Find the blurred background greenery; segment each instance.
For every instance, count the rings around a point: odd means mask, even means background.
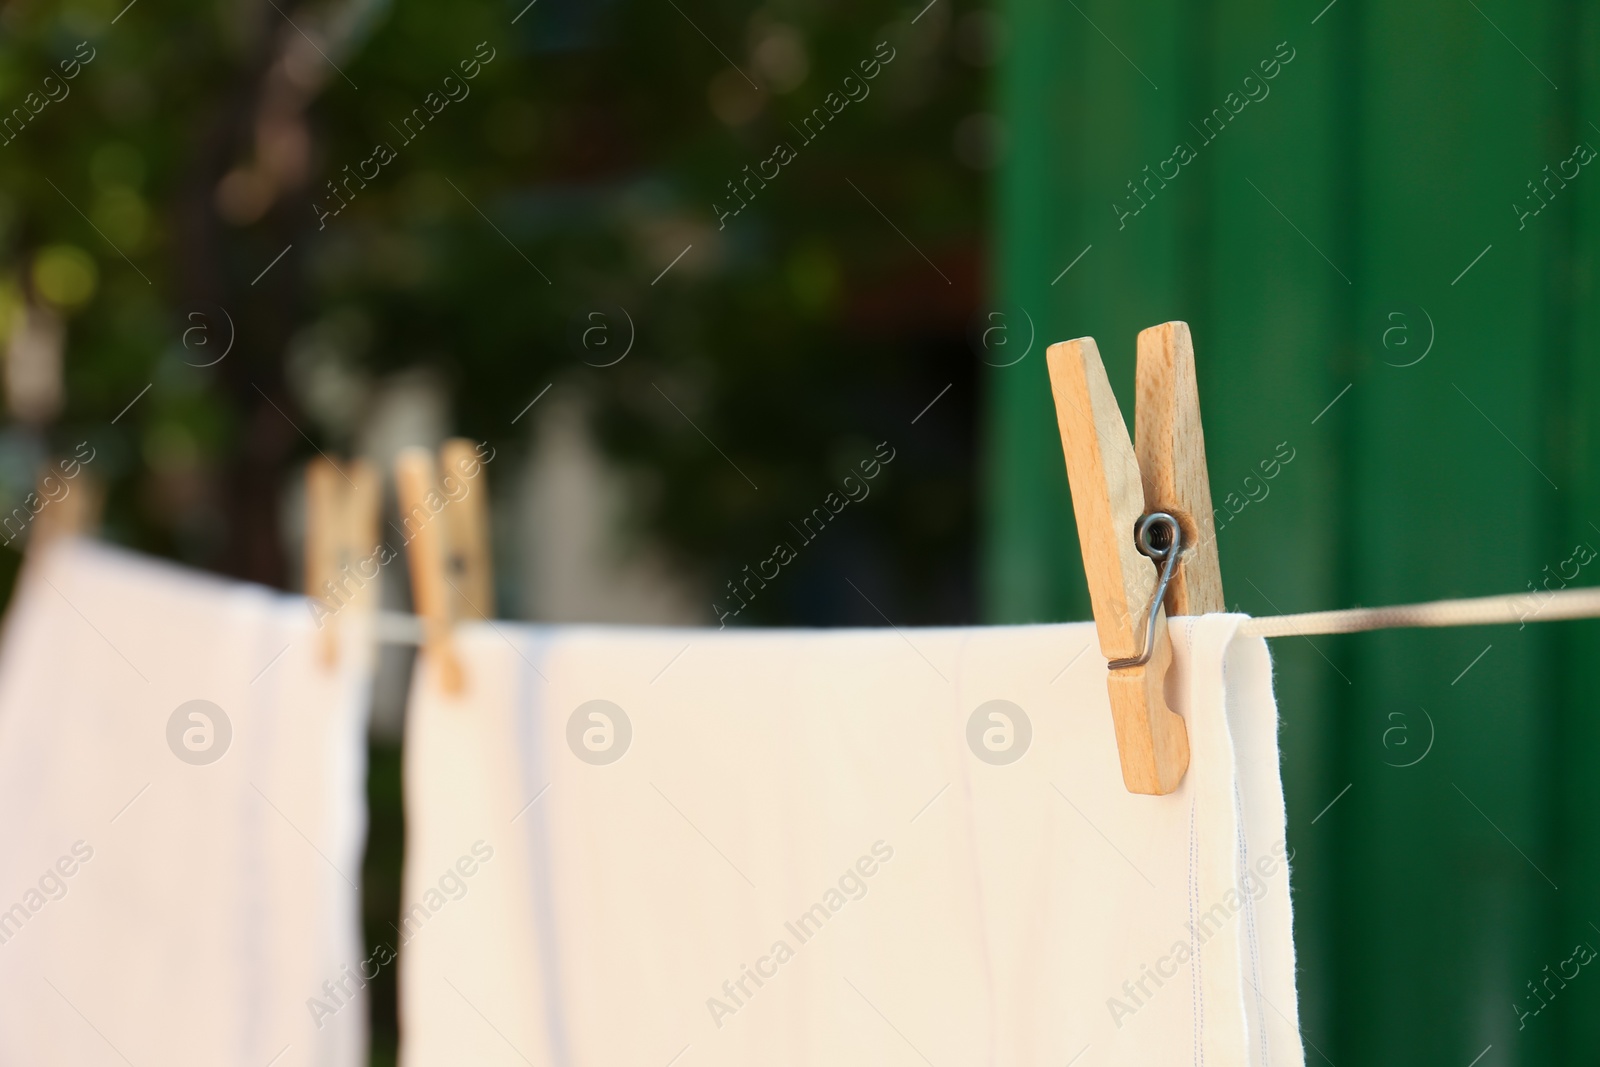
[[[733,624],[948,624],[1088,616],[1042,355],[1051,340],[1096,335],[1129,415],[1136,330],[1175,317],[1193,324],[1228,602],[1256,614],[1592,583],[1565,573],[1576,543],[1600,543],[1596,265],[1600,186],[1574,145],[1600,145],[1600,11],[1572,0],[1507,3],[1044,3],[615,0],[195,2],[14,0],[0,8],[0,332],[6,347],[0,505],[19,507],[43,461],[90,444],[110,539],[250,580],[296,588],[302,465],[319,451],[389,463],[397,449],[458,433],[491,442],[499,613],[534,619],[709,623],[734,605],[725,588],[880,447],[895,459]],[[1600,980],[1576,979],[1535,1016],[1532,987],[1581,940],[1600,945],[1600,788],[1589,768],[1600,743],[1590,681],[1595,624],[1276,641],[1308,1061],[1451,1065],[1591,1061],[1600,1053]],[[368,940],[392,939],[402,844],[398,737],[408,657],[388,653],[375,702],[366,887]],[[373,985],[374,1063],[394,1061],[393,969]],[[405,574],[388,568],[385,598],[403,605]]]

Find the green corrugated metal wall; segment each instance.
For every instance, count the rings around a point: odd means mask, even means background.
[[[1600,331],[1600,163],[1578,163],[1574,145],[1600,146],[1600,8],[1596,4],[1455,0],[1409,4],[1228,2],[1116,4],[1095,0],[1007,0],[1008,49],[998,92],[1009,148],[999,183],[997,308],[1031,315],[1039,341],[1024,361],[988,372],[986,607],[993,622],[1088,616],[1087,602],[1043,358],[1047,342],[1096,336],[1131,426],[1134,334],[1148,324],[1183,318],[1193,327],[1214,499],[1239,511],[1218,534],[1229,606],[1259,614],[1527,590],[1529,583],[1600,585],[1600,561],[1579,565],[1600,542]],[[1581,941],[1600,949],[1600,723],[1593,683],[1600,623],[1563,623],[1275,641],[1308,1063],[1422,1065],[1600,1063],[1600,964],[1544,986]],[[1549,183],[1540,213],[1518,220],[1545,168],[1577,177]],[[1281,450],[1294,458],[1267,481],[1258,467]],[[1181,141],[1195,158],[1167,163]]]

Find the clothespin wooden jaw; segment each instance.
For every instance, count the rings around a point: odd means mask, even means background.
[[[1144,664],[1109,670],[1107,681],[1124,783],[1131,792],[1160,795],[1176,790],[1189,763],[1186,724],[1166,703],[1165,680],[1171,657],[1166,611],[1197,612],[1221,609],[1221,584],[1217,568],[1192,350],[1186,324],[1174,322],[1143,331],[1139,340],[1139,453],[1135,450],[1092,337],[1051,345],[1047,358],[1098,639],[1108,661],[1136,659],[1144,652],[1148,633],[1152,644]],[[1138,550],[1134,534],[1141,518],[1158,510],[1174,515],[1182,532],[1182,551],[1163,603],[1155,603],[1157,565]]]
[[[492,619],[494,611],[490,521],[486,480],[477,444],[467,438],[451,438],[441,446],[442,478],[448,502],[443,514],[447,531],[447,551],[445,571],[452,597],[452,618]]]
[[[38,508],[27,543],[30,555],[51,543],[64,538],[91,535],[98,529],[104,498],[104,488],[87,466],[72,459],[63,459],[42,466],[38,472],[35,491],[27,505],[30,511]]]
[[[1195,368],[1193,344],[1188,324],[1174,320],[1139,332],[1136,377],[1136,452],[1142,479],[1146,511],[1170,513],[1180,521],[1184,551],[1163,603],[1170,615],[1195,615],[1225,611]]]
[[[454,619],[453,594],[446,571],[449,533],[443,514],[447,503],[439,487],[437,467],[433,454],[423,447],[402,449],[395,462],[397,497],[412,582],[412,594],[416,613],[421,617],[424,631],[423,650],[433,664],[445,692],[458,695],[465,690],[464,673],[450,633]]]
[[[337,537],[341,498],[338,471],[330,459],[318,458],[308,463],[305,473],[305,533],[303,547],[306,596],[321,603],[312,605],[313,615],[320,627],[320,650],[323,667],[331,667],[337,659],[338,649],[337,631],[332,615],[338,609],[326,600],[333,588],[337,567]]]
[[[306,511],[304,551],[305,593],[314,600],[313,613],[320,627],[321,656],[324,667],[331,668],[337,661],[339,650],[339,619],[345,610],[372,612],[377,607],[380,558],[377,554],[378,523],[381,485],[373,465],[363,460],[348,461],[342,469],[326,456],[309,462],[305,473]]]

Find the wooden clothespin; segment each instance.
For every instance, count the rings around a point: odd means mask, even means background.
[[[99,527],[104,495],[102,486],[86,464],[73,459],[63,459],[40,466],[35,491],[25,505],[36,517],[28,537],[28,552],[32,553],[61,538],[92,535]],[[9,534],[11,516],[4,526]]]
[[[486,478],[476,443],[464,438],[452,438],[442,445],[440,455],[443,469],[442,482],[448,502],[444,512],[447,531],[446,575],[450,586],[453,619],[492,619],[494,611],[490,522]]]
[[[451,636],[454,600],[446,570],[449,533],[443,514],[447,508],[447,498],[440,492],[434,455],[423,447],[404,448],[394,462],[401,524],[406,542],[415,611],[422,619],[424,634],[423,652],[431,659],[445,692],[457,695],[465,690],[464,673]]]
[[[379,478],[372,464],[363,460],[350,461],[342,468],[329,458],[321,457],[309,463],[306,472],[306,527],[304,561],[306,595],[318,601],[321,607],[313,612],[320,624],[323,664],[331,669],[338,657],[337,616],[346,609],[374,611],[378,603],[381,560],[378,549],[378,524],[381,499]]]
[[[1199,614],[1224,610],[1190,334],[1186,323],[1170,322],[1141,331],[1138,338],[1137,411],[1138,448],[1135,452],[1094,339],[1084,338],[1051,345],[1047,359],[1100,649],[1109,661],[1108,686],[1124,782],[1131,792],[1158,795],[1174,792],[1186,771],[1190,754],[1185,723],[1167,704],[1164,683],[1171,656],[1167,614]]]

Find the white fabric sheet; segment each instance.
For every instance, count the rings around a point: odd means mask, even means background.
[[[0,660],[0,881],[0,951],[0,1064],[205,1064],[209,1067],[352,1067],[365,1061],[366,1010],[350,972],[361,964],[357,883],[364,832],[364,722],[371,669],[358,641],[347,640],[337,670],[325,670],[305,600],[209,577],[91,544],[67,543],[29,560],[5,624]],[[214,763],[185,763],[169,744],[169,721],[181,704],[209,700],[227,717],[232,736]],[[178,749],[202,760],[223,745],[219,717],[201,710],[212,726],[183,714]],[[308,1000],[331,1001],[324,982],[344,983],[340,1010],[316,1013]]]
[[[1193,760],[1179,791],[1167,798],[1129,795],[1120,777],[1101,659],[1090,624],[976,629],[740,632],[466,625],[457,632],[469,689],[457,698],[442,695],[425,661],[414,685],[406,743],[408,835],[401,960],[402,1063],[409,1067],[457,1065],[881,1065],[1301,1064],[1271,665],[1262,640],[1234,637],[1240,615],[1173,620],[1178,710],[1187,719]]]

